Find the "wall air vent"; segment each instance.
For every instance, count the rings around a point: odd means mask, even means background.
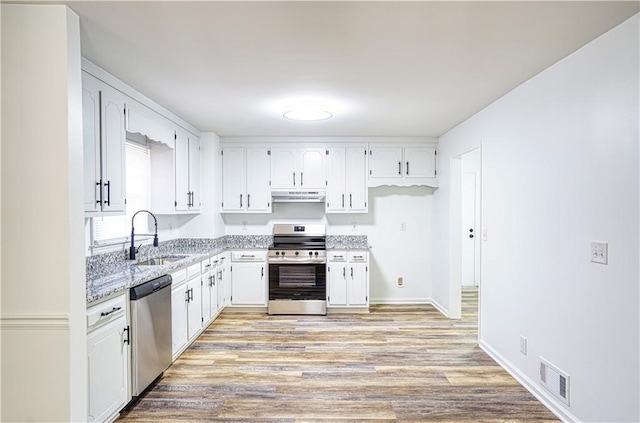
[[[540,357],[540,379],[542,386],[546,388],[550,392],[565,404],[569,405],[569,377],[567,374]]]

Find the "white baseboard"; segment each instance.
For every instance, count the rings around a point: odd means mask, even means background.
[[[579,422],[580,420],[562,406],[537,384],[518,369],[510,362],[486,343],[481,340],[478,345],[526,389],[562,421],[568,423]]]
[[[427,298],[390,298],[392,299],[386,298],[371,298],[370,304],[389,305],[398,305],[421,304],[431,304],[431,299]]]

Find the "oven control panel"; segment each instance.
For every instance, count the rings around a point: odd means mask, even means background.
[[[326,263],[326,250],[279,250],[275,249],[273,250],[269,250],[268,255],[268,261],[271,263]]]

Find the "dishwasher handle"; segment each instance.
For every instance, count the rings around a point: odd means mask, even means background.
[[[130,300],[138,300],[154,293],[166,287],[171,285],[172,281],[171,275],[164,275],[137,286],[130,290]]]

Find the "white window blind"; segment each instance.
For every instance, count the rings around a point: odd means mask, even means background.
[[[150,152],[149,148],[134,142],[126,142],[126,215],[117,216],[97,217],[93,219],[94,223],[93,240],[95,245],[110,240],[121,239],[130,236],[132,215],[137,211],[143,209],[149,209],[150,159]],[[148,219],[144,216],[136,217],[135,227],[136,233],[149,233]]]

